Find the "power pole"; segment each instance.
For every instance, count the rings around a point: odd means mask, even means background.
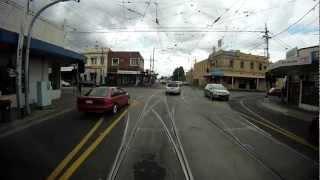
[[[23,51],[25,26],[25,22],[27,19],[29,7],[29,0],[28,0],[26,6],[24,6],[23,14],[22,15],[20,25],[20,30],[17,48],[16,67],[16,99],[18,112],[18,116],[19,116],[23,115],[21,113],[22,106],[21,102],[22,98],[22,59]]]
[[[153,48],[153,52],[152,63],[152,71],[154,71],[154,58],[155,48]]]
[[[269,38],[270,40],[271,36],[269,36],[269,29],[268,31],[267,26],[265,23],[265,29],[264,33],[263,38],[265,38],[266,46],[266,55],[268,62],[270,57],[269,50]]]

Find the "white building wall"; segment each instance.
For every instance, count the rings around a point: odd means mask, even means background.
[[[40,40],[57,45],[58,46],[65,47],[63,26],[61,25],[56,25],[40,17],[40,18],[37,19],[33,29],[33,37]],[[9,2],[5,2],[1,1],[0,4],[0,10],[1,14],[0,19],[0,28],[6,29],[6,30],[14,32],[20,32],[20,25],[21,19],[24,15],[23,11],[23,7],[20,6],[10,1]],[[27,28],[27,26],[31,20],[31,16],[28,16],[28,22],[26,26]]]

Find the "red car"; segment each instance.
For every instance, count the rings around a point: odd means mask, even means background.
[[[77,105],[78,111],[83,112],[89,112],[102,113],[108,111],[113,111],[111,112],[115,114],[117,113],[119,108],[129,104],[129,95],[124,89],[116,87],[98,87],[91,89],[86,95],[78,97],[77,100]]]

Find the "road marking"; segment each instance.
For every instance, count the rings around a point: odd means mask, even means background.
[[[98,128],[102,124],[103,120],[102,116],[95,124],[93,128],[88,132],[80,142],[81,143],[77,144],[75,148],[65,157],[55,169],[49,176],[47,179],[49,180],[53,180],[57,178],[61,172],[65,167],[74,157],[80,150],[88,140]]]
[[[295,141],[312,149],[313,150],[318,151],[318,149],[317,147],[312,145],[305,140],[301,137],[296,135],[293,133],[282,128],[268,120],[262,117],[248,108],[245,104],[244,106],[243,100],[241,100],[240,103],[245,109],[254,115],[261,119],[261,121],[259,121],[253,118],[250,118],[246,115],[243,114],[245,113],[241,113],[249,119],[273,130]]]
[[[79,158],[70,166],[60,178],[60,179],[65,180],[69,179],[73,174],[80,166],[90,155],[104,139],[113,129],[120,121],[124,116],[127,112],[128,110],[126,109],[125,111],[121,113],[119,117],[111,123],[111,125],[106,128],[92,144],[85,150],[83,154],[81,154]]]

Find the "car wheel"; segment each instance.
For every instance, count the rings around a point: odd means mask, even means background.
[[[210,94],[210,98],[213,102],[214,98],[214,97],[212,93]]]
[[[114,114],[116,114],[118,111],[118,105],[114,104],[116,105],[113,105],[112,112]]]

